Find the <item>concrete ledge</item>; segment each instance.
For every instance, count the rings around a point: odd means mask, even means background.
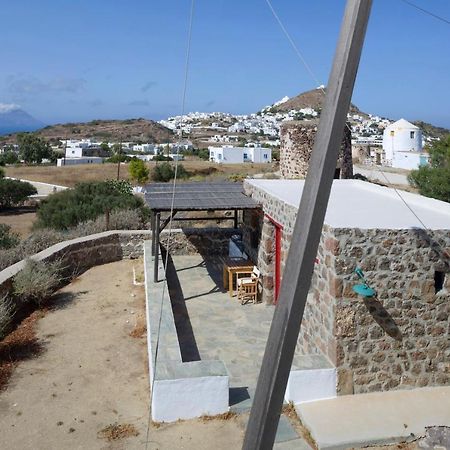
[[[286,402],[300,403],[336,397],[337,393],[336,385],[337,381],[337,374],[336,369],[328,360],[325,356],[316,354],[306,355],[295,356],[292,364],[285,395]]]
[[[168,288],[164,279],[156,284],[153,277],[153,267],[154,259],[151,254],[151,241],[145,241],[144,247],[147,332],[147,338],[149,357],[150,386],[153,390],[151,410],[153,420],[159,422],[171,422],[180,419],[188,419],[206,415],[216,415],[229,411],[229,377],[223,361],[204,361],[182,362],[182,358]],[[160,276],[164,275],[164,266],[160,257],[159,270]]]
[[[416,438],[425,435],[426,427],[433,426],[450,426],[450,386],[397,391],[342,396],[332,399],[296,405],[296,410],[305,426],[310,430],[312,436],[320,449],[343,449],[378,444],[387,444]]]

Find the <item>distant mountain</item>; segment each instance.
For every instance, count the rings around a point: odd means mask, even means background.
[[[4,104],[0,103],[0,135],[18,132],[29,131],[34,131],[42,127],[44,124],[20,108],[19,106],[11,104]]]
[[[59,124],[48,126],[37,131],[37,134],[50,141],[55,142],[64,139],[71,139],[92,138],[101,141],[113,141],[155,143],[174,142],[174,136],[173,131],[156,122],[147,119],[139,118],[140,119],[117,120],[95,120],[83,123],[75,123]],[[3,139],[3,142],[14,142],[16,138],[15,134]]]

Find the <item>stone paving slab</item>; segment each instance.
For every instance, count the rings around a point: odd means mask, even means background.
[[[332,399],[324,400],[296,405],[296,410],[303,423],[310,431],[320,449],[345,449],[350,447],[374,444],[384,444],[412,439],[424,435],[426,426],[450,426],[450,386],[445,387],[438,387],[343,396]]]

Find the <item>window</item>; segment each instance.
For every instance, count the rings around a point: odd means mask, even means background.
[[[435,271],[434,279],[435,289],[435,293],[437,293],[442,290],[444,286],[445,276],[445,272],[441,271]]]
[[[413,139],[414,139],[415,135],[415,132],[414,131],[410,131],[410,138]]]
[[[391,131],[390,132],[390,136],[392,136],[393,137],[395,133],[393,130]]]
[[[268,155],[266,154],[264,154],[264,159],[268,159]]]
[[[244,153],[243,156],[244,160],[247,159],[248,159],[248,157],[247,153]]]
[[[221,160],[222,158],[222,154],[218,154],[218,159]]]

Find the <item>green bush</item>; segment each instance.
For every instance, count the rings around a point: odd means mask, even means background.
[[[0,207],[6,207],[17,206],[23,203],[29,196],[38,193],[35,187],[29,183],[13,179],[2,178],[0,181]]]
[[[139,183],[144,183],[148,181],[149,175],[149,169],[148,169],[143,161],[139,159],[135,159],[130,162],[129,167],[129,171],[131,179]]]
[[[0,155],[0,165],[3,166],[7,164],[15,164],[19,162],[19,160],[18,156],[16,152],[11,150],[6,151]]]
[[[174,170],[172,166],[167,162],[165,162],[161,164],[157,164],[154,168],[151,176],[153,181],[158,182],[167,182],[174,178]]]
[[[151,176],[152,180],[156,182],[167,182],[171,180],[175,177],[175,168],[169,162],[164,162],[164,163],[156,165],[153,170]],[[177,178],[180,179],[189,178],[189,173],[182,164],[177,164]]]
[[[18,244],[20,240],[18,235],[15,233],[11,232],[11,227],[5,224],[0,224],[0,248],[3,249],[8,249],[14,247]]]
[[[411,185],[418,188],[420,193],[425,196],[430,197],[450,203],[450,135],[447,135],[446,137],[434,142],[429,150],[430,156],[430,166],[422,166],[417,170],[412,170],[408,176],[408,180]]]
[[[77,225],[82,222],[96,219],[99,215],[104,214],[106,210],[111,211],[117,209],[139,209],[143,214],[147,214],[143,199],[123,191],[123,185],[105,181],[101,182],[93,182],[79,183],[74,188],[58,192],[47,197],[47,199],[43,200],[37,213],[37,220],[36,227],[41,228],[45,227],[60,230],[66,230]]]
[[[152,160],[153,161],[159,162],[164,161],[173,161],[173,158],[169,156],[159,155],[155,155]]]
[[[25,263],[24,268],[14,277],[13,284],[14,293],[19,297],[22,302],[33,302],[39,305],[45,300],[49,298],[60,285],[64,278],[61,276],[62,266],[60,261],[50,262],[39,261],[28,259]]]

